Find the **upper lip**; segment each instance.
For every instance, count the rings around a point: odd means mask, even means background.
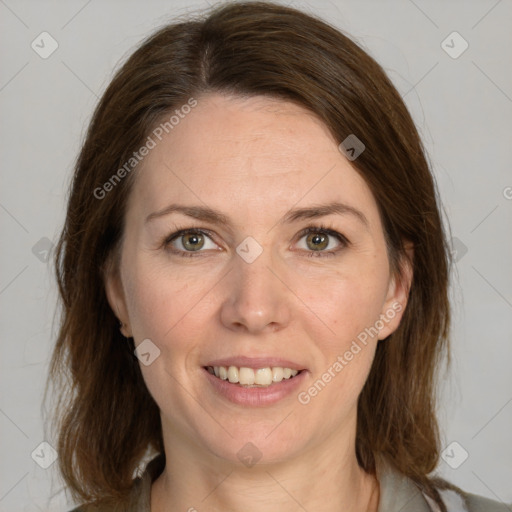
[[[244,367],[255,369],[259,369],[269,367],[281,367],[299,371],[306,368],[302,365],[292,361],[276,357],[258,357],[236,356],[227,358],[217,359],[206,364],[205,366],[218,367],[223,366],[225,367],[234,366],[239,368]]]

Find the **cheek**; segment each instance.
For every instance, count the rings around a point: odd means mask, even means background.
[[[164,350],[169,348],[169,340],[173,340],[172,347],[176,349],[181,339],[184,343],[199,336],[201,331],[202,319],[208,314],[206,310],[211,300],[206,292],[216,284],[199,278],[196,274],[169,272],[169,269],[146,258],[141,257],[138,261],[134,262],[126,279],[127,304],[134,337],[137,342],[149,337]],[[185,329],[185,333],[180,332]]]
[[[322,330],[315,335],[312,329],[312,339],[319,339],[320,335],[325,348],[330,351],[334,350],[338,351],[342,350],[365,329],[374,325],[379,318],[385,300],[387,289],[386,274],[378,269],[367,267],[364,272],[353,268],[342,273],[337,273],[318,281],[313,292],[310,287],[303,289],[304,304],[315,314],[307,317],[312,319],[311,324]]]
[[[348,275],[327,281],[322,291],[308,296],[309,304],[321,320],[323,327],[319,328],[319,320],[309,314],[309,336],[314,342],[315,359],[318,363],[306,386],[299,391],[298,400],[304,407],[304,415],[312,421],[317,417],[322,417],[322,429],[327,433],[348,418],[356,406],[358,398],[366,381],[372,365],[378,340],[375,325],[379,317],[385,296],[385,290],[381,281],[376,280],[375,276],[364,278],[358,273],[356,278]]]

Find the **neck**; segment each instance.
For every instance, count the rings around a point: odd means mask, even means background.
[[[379,500],[379,485],[375,476],[368,474],[358,465],[354,449],[342,449],[346,444],[338,444],[339,449],[333,449],[332,441],[327,440],[292,459],[249,467],[219,458],[184,439],[177,439],[174,432],[173,443],[165,442],[166,466],[163,472],[154,482],[151,491],[151,512],[168,512],[176,510],[191,511],[208,510],[218,512],[246,510],[272,512],[294,512],[300,509],[328,512],[377,512]]]

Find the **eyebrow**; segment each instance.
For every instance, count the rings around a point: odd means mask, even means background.
[[[279,223],[291,223],[306,219],[318,218],[333,214],[344,215],[351,215],[361,222],[368,230],[369,224],[367,217],[359,210],[352,206],[339,202],[332,202],[327,204],[312,205],[308,207],[292,209],[285,214]],[[171,204],[163,209],[152,213],[146,218],[145,222],[168,215],[175,212],[180,213],[199,220],[205,221],[224,226],[231,227],[232,223],[228,216],[217,210],[204,206],[190,206],[175,204]]]

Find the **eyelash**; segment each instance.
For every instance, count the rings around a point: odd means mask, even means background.
[[[330,257],[334,256],[344,248],[350,245],[349,241],[344,235],[324,225],[310,225],[302,230],[299,234],[299,240],[311,233],[322,233],[335,238],[340,242],[341,246],[337,249],[329,251],[308,251],[307,257]],[[162,245],[172,253],[184,257],[202,257],[198,254],[205,251],[183,251],[178,249],[170,248],[170,244],[176,239],[187,234],[196,234],[205,235],[212,239],[212,234],[209,230],[193,228],[188,228],[182,229],[178,228],[178,230],[168,236],[162,241]]]

